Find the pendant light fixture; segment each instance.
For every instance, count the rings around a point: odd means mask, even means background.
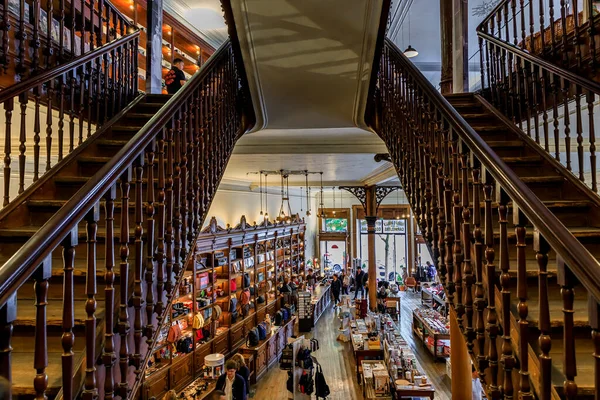
[[[260,209],[261,207],[260,214],[262,217],[263,213],[263,199],[262,180],[262,171],[260,171],[259,183],[260,201]]]
[[[311,214],[310,195],[310,189],[308,179],[308,171],[305,171],[306,191],[307,207],[306,216],[310,216]]]
[[[268,219],[269,214],[268,213],[268,182],[267,184],[268,179],[268,175],[269,174],[265,173],[265,179],[264,183],[265,189],[264,187],[265,201],[265,219]]]
[[[400,191],[396,189],[396,200],[397,200],[395,212],[397,221],[400,217],[400,216],[398,212],[399,201],[398,198],[398,191]]]
[[[321,218],[325,218],[324,206],[323,199],[323,172],[320,172],[320,215]]]
[[[417,50],[410,45],[411,39],[411,13],[409,10],[409,46],[404,50],[404,54],[407,58],[411,58],[415,57],[419,54]]]
[[[336,213],[335,207],[336,209],[335,196],[335,187],[332,187],[333,203],[333,211],[332,211],[334,218]]]
[[[281,181],[281,202],[280,211],[278,217],[278,219],[282,219],[285,217],[284,206],[284,201],[285,197],[284,192],[284,179],[283,170],[280,171]]]
[[[300,210],[302,213],[303,209],[303,189],[304,188],[300,187],[300,194],[301,206],[301,210]]]

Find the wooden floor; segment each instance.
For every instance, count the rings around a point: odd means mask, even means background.
[[[334,400],[363,400],[362,389],[356,381],[356,368],[350,344],[337,341],[339,322],[331,306],[321,317],[313,331],[305,336],[318,338],[320,343],[320,349],[313,354],[322,366],[331,394],[327,399]],[[445,366],[443,362],[434,363],[431,355],[420,343],[413,340],[411,325],[412,321],[412,310],[420,305],[420,294],[402,293],[401,330],[405,339],[412,346],[417,358],[425,372],[432,381],[436,391],[436,400],[451,400],[450,381],[445,372]],[[253,388],[254,394],[253,398],[257,400],[288,400],[286,387],[287,373],[274,366]]]

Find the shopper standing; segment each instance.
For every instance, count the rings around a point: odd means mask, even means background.
[[[220,376],[217,381],[216,388],[217,390],[221,390],[225,392],[225,396],[227,400],[245,400],[247,399],[244,379],[237,373],[237,366],[236,362],[232,360],[228,360],[225,365],[226,373]]]
[[[361,298],[364,297],[364,292],[363,279],[365,274],[362,270],[361,267],[357,267],[357,270],[355,278],[355,293],[354,300],[358,299],[357,298],[357,297],[359,290],[361,294]]]
[[[231,359],[237,363],[237,374],[241,376],[244,380],[246,385],[246,394],[249,395],[250,393],[250,384],[249,380],[250,372],[249,368],[246,365],[245,359],[241,353],[236,353]]]
[[[331,284],[332,293],[334,298],[334,309],[340,302],[340,295],[342,287],[342,284],[338,277],[337,273],[333,275],[333,280]]]
[[[312,269],[309,269],[308,271],[308,275],[306,276],[306,280],[308,287],[312,290],[314,290],[315,284],[315,277]]]
[[[350,281],[350,277],[348,273],[342,275],[342,294],[346,295],[350,294],[347,292],[349,291]]]
[[[184,65],[184,61],[180,58],[176,58],[173,62],[172,67],[165,77],[165,86],[166,84],[168,94],[174,94],[184,85],[187,80],[183,71]]]

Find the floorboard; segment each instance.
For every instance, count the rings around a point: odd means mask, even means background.
[[[322,366],[324,374],[331,391],[330,400],[363,400],[362,389],[356,381],[356,368],[350,344],[337,341],[339,322],[336,316],[336,312],[330,307],[321,317],[313,331],[305,336],[319,339],[320,349],[313,354]],[[434,363],[431,355],[419,342],[414,340],[411,332],[412,310],[420,305],[420,294],[402,293],[401,308],[401,331],[406,341],[412,346],[418,360],[436,389],[436,400],[451,400],[450,380],[446,375],[445,364],[441,362]],[[287,378],[287,373],[274,366],[253,388],[255,400],[287,400],[286,382]]]

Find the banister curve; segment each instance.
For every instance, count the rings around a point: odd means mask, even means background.
[[[77,225],[110,188],[154,138],[157,133],[171,119],[181,103],[191,95],[199,87],[223,54],[231,48],[231,43],[228,39],[207,61],[195,75],[143,126],[125,146],[75,193],[21,248],[21,249],[0,267],[0,306],[4,305],[12,294],[33,274],[48,254],[49,250],[58,247],[67,235],[75,229]]]

